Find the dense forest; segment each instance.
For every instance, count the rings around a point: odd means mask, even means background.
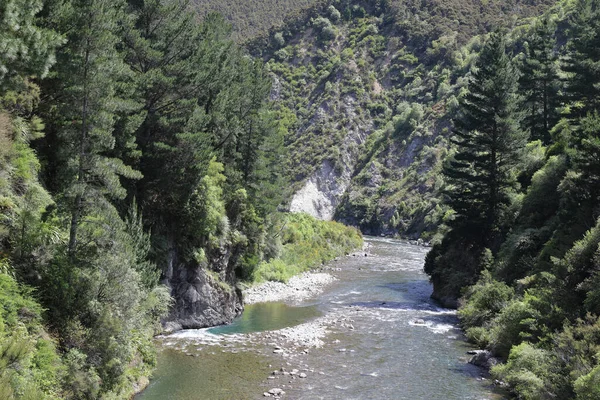
[[[469,78],[467,92],[460,99],[451,139],[455,147],[443,170],[445,179],[444,200],[453,212],[446,222],[446,233],[428,255],[425,268],[434,283],[434,295],[446,303],[458,302],[461,321],[469,339],[506,362],[492,368],[492,375],[506,384],[517,397],[525,399],[596,399],[600,397],[600,365],[598,361],[600,322],[599,264],[600,246],[598,196],[600,188],[599,91],[600,2],[593,0],[560,2],[548,12],[521,29],[493,32],[485,41]]]
[[[440,169],[450,150],[451,121],[455,116],[459,99],[466,91],[467,77],[484,39],[483,35],[495,26],[522,27],[528,24],[528,19],[542,14],[552,2],[488,1],[484,7],[478,0],[453,2],[383,1],[335,1],[319,2],[306,12],[294,14],[285,24],[249,41],[247,45],[252,52],[266,61],[266,67],[274,79],[272,94],[289,127],[285,143],[290,155],[286,162],[295,194],[291,202],[292,208],[310,212],[323,218],[332,218],[360,228],[364,233],[394,235],[431,240],[450,209],[443,202],[440,190],[444,182]],[[326,204],[322,209],[310,210],[310,203],[319,203],[321,199],[309,196],[314,187]]]
[[[151,338],[162,330],[213,325],[228,322],[243,310],[241,287],[263,280],[281,281],[361,246],[358,230],[284,210],[300,210],[314,199],[301,194],[316,188],[327,204],[315,214],[361,228],[366,233],[420,237],[434,244],[424,266],[434,285],[434,298],[458,310],[467,338],[502,361],[490,373],[521,399],[600,399],[600,277],[599,273],[600,117],[600,0],[524,1],[277,0],[236,2],[167,0],[6,0],[0,3],[0,232],[0,399],[127,398],[140,387],[157,362]]]
[[[215,320],[193,321],[197,325],[229,322],[243,308],[239,281],[281,280],[359,247],[363,240],[357,230],[299,215],[287,216],[276,211],[287,192],[281,164],[285,157],[283,141],[288,129],[269,100],[271,82],[262,63],[233,42],[230,25],[217,14],[206,15],[200,22],[187,1],[41,0],[11,0],[0,2],[0,266],[0,399],[93,399],[128,398],[146,378],[156,363],[152,336],[161,331],[161,321],[182,320],[180,307],[189,306],[196,315],[208,310],[194,309],[180,293],[212,292],[228,300],[231,310]]]

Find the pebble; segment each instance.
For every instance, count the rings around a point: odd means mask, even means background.
[[[287,284],[279,282],[268,282],[249,288],[244,291],[244,303],[249,304],[272,301],[280,301],[289,299],[300,300],[314,295],[321,292],[322,288],[337,279],[326,273],[316,273],[306,272],[300,275],[292,277]]]

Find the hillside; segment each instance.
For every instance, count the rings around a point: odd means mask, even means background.
[[[600,4],[598,0],[563,1],[555,3],[510,2],[404,2],[354,3],[347,14],[336,2],[311,18],[305,29],[273,31],[268,49],[262,53],[275,82],[271,97],[282,102],[281,112],[291,129],[286,141],[290,154],[288,169],[295,186],[290,208],[354,225],[371,234],[396,234],[433,239],[425,265],[434,287],[433,297],[447,307],[456,307],[468,339],[482,349],[472,361],[491,370],[492,377],[519,399],[600,399],[600,208],[600,77],[599,71]]]
[[[191,7],[198,12],[201,17],[203,17],[210,13],[218,13],[224,16],[233,26],[233,38],[240,42],[244,42],[251,38],[266,34],[271,28],[282,26],[286,18],[290,18],[294,15],[300,13],[304,10],[309,9],[320,0],[214,0],[192,0]]]
[[[479,1],[429,2],[422,7],[420,2],[333,2],[328,7],[315,8],[303,27],[294,19],[287,28],[272,29],[268,44],[260,37],[251,44],[253,51],[262,53],[275,82],[271,98],[280,102],[290,133],[285,142],[291,153],[288,165],[295,194],[290,205],[292,211],[305,211],[324,219],[336,219],[355,226],[370,234],[384,233],[426,237],[436,230],[447,210],[441,203],[438,190],[444,185],[439,171],[449,151],[450,119],[454,116],[460,95],[464,92],[470,68],[482,41],[480,36],[498,24],[511,27],[525,23],[526,17],[538,15],[552,2],[489,1],[484,7]]]

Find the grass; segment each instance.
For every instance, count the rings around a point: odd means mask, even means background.
[[[253,273],[254,282],[271,281],[286,282],[293,276],[316,268],[337,257],[345,255],[361,247],[363,242],[362,236],[356,228],[346,226],[340,223],[332,221],[320,221],[307,214],[287,214],[284,227],[280,234],[283,246],[280,256],[267,262],[262,262]]]

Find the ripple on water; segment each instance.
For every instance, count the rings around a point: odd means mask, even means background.
[[[189,384],[189,397],[147,397],[147,399],[162,398],[192,399],[205,398],[262,398],[265,387],[256,383],[240,383],[244,394],[236,397],[220,390],[229,390],[231,371],[226,369],[233,364],[241,374],[240,363],[245,363],[242,369],[268,366],[272,363],[301,362],[297,367],[317,371],[301,381],[297,380],[284,389],[289,397],[297,400],[322,398],[365,399],[370,398],[393,399],[489,400],[494,397],[476,378],[480,371],[464,362],[464,347],[457,338],[463,338],[457,327],[456,311],[438,307],[428,299],[432,290],[422,270],[425,249],[389,239],[376,239],[369,250],[375,257],[350,258],[336,264],[345,263],[344,268],[336,273],[339,279],[323,294],[304,304],[317,305],[319,313],[306,320],[300,319],[295,327],[275,327],[266,332],[228,333],[205,329],[180,332],[163,339],[163,345],[172,351],[162,354],[163,373],[173,375],[173,386],[167,385],[169,390],[176,391]],[[206,376],[218,383],[212,397],[199,397],[198,377]],[[269,372],[253,376],[271,386],[275,381],[265,379]],[[323,347],[303,352],[312,343]],[[239,358],[254,351],[254,358]],[[276,314],[288,318],[287,309]],[[283,350],[284,354],[273,354],[273,348]],[[185,357],[196,353],[200,352],[200,357]],[[265,310],[257,309],[256,313],[263,315]],[[152,383],[158,386],[162,377]],[[211,362],[202,362],[206,356]]]

